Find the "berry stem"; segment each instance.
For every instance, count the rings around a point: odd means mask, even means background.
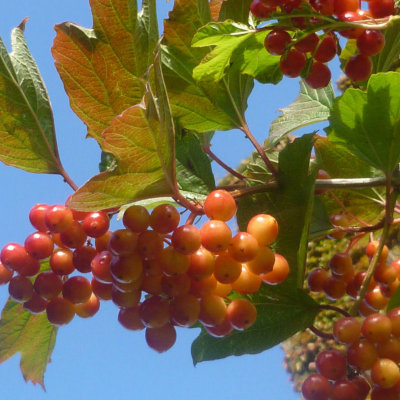
[[[201,145],[203,150],[210,158],[216,162],[229,173],[234,176],[240,180],[244,180],[245,178],[244,176],[230,167],[226,164],[218,157],[211,151],[209,142],[208,144]]]
[[[203,215],[204,213],[203,207],[200,206],[193,203],[184,197],[179,191],[180,190],[176,190],[172,197],[178,204],[187,209],[192,213],[196,215]]]
[[[319,307],[322,310],[329,310],[334,311],[341,314],[346,317],[349,317],[350,315],[348,312],[339,307],[331,305],[324,304],[320,304]]]
[[[320,330],[314,326],[313,325],[308,328],[314,333],[314,334],[324,339],[330,340],[334,340],[334,338],[333,334],[327,333],[324,332]]]
[[[261,145],[260,145],[251,132],[246,122],[244,120],[241,129],[249,140],[250,140],[253,145],[259,154],[266,165],[268,169],[277,180],[278,178],[278,172],[275,167],[269,159]]]
[[[386,196],[385,213],[385,217],[382,221],[383,223],[383,230],[379,241],[379,245],[371,261],[366,274],[364,281],[362,285],[358,296],[351,310],[350,309],[350,314],[353,316],[357,315],[360,305],[364,298],[371,280],[377,267],[382,250],[388,238],[389,234],[390,227],[393,221],[393,211],[396,203],[397,193],[393,193],[392,184],[392,180],[390,175],[388,175],[386,181]]]

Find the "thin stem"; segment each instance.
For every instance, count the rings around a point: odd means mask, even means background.
[[[315,190],[324,189],[345,189],[368,188],[378,187],[386,185],[386,178],[359,178],[345,179],[338,178],[334,179],[317,179],[315,183]],[[254,194],[266,192],[270,192],[275,190],[279,188],[277,180],[261,184],[250,187],[244,187],[233,191],[232,194],[234,197],[238,197],[245,196],[250,194]]]
[[[349,317],[350,315],[347,311],[343,310],[343,309],[336,306],[323,304],[320,304],[319,307],[320,309],[325,310],[329,310],[334,311],[341,314],[346,317]]]
[[[199,205],[197,205],[191,202],[187,199],[178,191],[171,197],[178,203],[178,204],[192,212],[193,214],[198,215],[203,215],[204,213],[204,208]]]
[[[241,129],[249,140],[250,140],[256,150],[259,154],[266,165],[268,169],[277,180],[278,178],[278,172],[275,167],[269,159],[261,145],[260,145],[251,132],[247,124],[243,120],[243,124],[241,128]]]
[[[324,332],[320,330],[314,326],[313,325],[309,327],[308,327],[314,334],[324,339],[330,340],[330,339],[334,340],[334,338],[333,334],[327,333]]]
[[[75,191],[79,190],[78,189],[78,187],[67,173],[61,164],[60,162],[58,166],[60,174],[64,179],[65,182]]]
[[[343,203],[333,192],[329,190],[327,192],[335,201],[344,212],[348,214],[353,219],[354,219],[360,223],[361,225],[368,226],[368,224],[360,219],[352,213],[349,212]]]
[[[210,146],[209,144],[205,145],[201,145],[203,150],[210,158],[216,162],[229,173],[234,176],[240,180],[244,180],[245,178],[244,176],[235,170],[230,167],[226,164],[218,157],[211,151]]]
[[[389,234],[390,227],[393,221],[393,211],[395,203],[392,204],[392,185],[391,176],[387,176],[386,183],[386,196],[385,213],[385,217],[383,220],[383,229],[382,234],[379,241],[379,245],[371,261],[366,274],[364,281],[362,285],[358,296],[350,312],[351,315],[353,316],[357,315],[360,305],[363,300],[368,289],[369,285],[379,261],[380,256],[383,248],[388,238]]]

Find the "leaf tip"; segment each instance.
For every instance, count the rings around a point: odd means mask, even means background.
[[[17,27],[18,28],[22,30],[24,33],[26,23],[29,19],[31,17],[25,17]]]

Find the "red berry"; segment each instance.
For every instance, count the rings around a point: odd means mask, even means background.
[[[273,55],[283,55],[288,45],[292,40],[291,36],[287,31],[281,30],[273,30],[269,32],[265,39],[264,44],[265,47],[268,52]],[[302,51],[301,49],[298,50]]]
[[[208,218],[214,220],[227,221],[231,219],[236,213],[237,208],[236,203],[234,199],[227,191],[223,190],[213,190],[207,197],[204,203],[204,211]]]
[[[380,30],[365,30],[362,35],[357,38],[357,47],[360,53],[366,56],[373,56],[381,52],[384,47],[385,43],[385,37]]]
[[[372,70],[372,63],[369,57],[362,54],[358,54],[351,57],[348,61],[345,68],[345,72],[349,79],[356,82],[367,80],[371,74]]]
[[[306,62],[306,57],[303,52],[296,49],[291,49],[287,54],[281,56],[280,63],[280,68],[282,73],[287,76],[293,78],[298,77],[305,66]]]
[[[331,72],[328,66],[320,62],[316,61],[312,65],[311,70],[309,74],[305,79],[306,83],[313,89],[318,89],[326,87],[329,83],[331,79]]]

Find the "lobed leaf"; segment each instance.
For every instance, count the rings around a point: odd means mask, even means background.
[[[114,155],[116,162],[116,168],[101,173],[92,178],[73,195],[69,204],[71,208],[79,210],[91,210],[113,208],[135,201],[152,197],[168,196],[175,192],[175,165],[174,128],[164,84],[161,67],[159,51],[156,56],[151,80],[156,88],[148,87],[142,102],[129,108],[112,120],[109,127],[104,132],[103,150]]]
[[[333,103],[335,96],[331,82],[326,88],[320,89],[311,89],[302,79],[300,82],[300,93],[293,103],[286,107],[279,110],[283,114],[271,123],[267,143],[268,147],[272,147],[276,144],[285,136],[295,130],[308,125],[327,120],[330,114],[330,109]]]
[[[226,130],[242,126],[244,118],[244,112],[247,107],[247,99],[253,87],[253,78],[243,75],[237,67],[230,68],[222,82],[197,82],[192,75],[194,69],[208,53],[209,49],[191,47],[192,40],[198,29],[212,20],[210,12],[209,3],[205,0],[175,0],[173,10],[169,13],[169,18],[164,21],[164,37],[162,49],[163,62],[165,67],[164,73],[173,114],[183,128],[199,132],[208,132],[216,130]]]
[[[100,144],[102,139],[101,132],[108,127],[114,117],[133,105],[140,103],[145,91],[144,77],[149,66],[153,61],[153,54],[158,38],[158,32],[155,0],[143,0],[142,9],[138,14],[136,0],[131,1],[109,0],[90,0],[93,17],[93,28],[89,29],[67,22],[55,26],[57,33],[52,50],[56,66],[70,100],[71,107],[87,126],[89,135],[96,139]]]
[[[347,147],[350,152],[369,164],[387,174],[391,174],[395,167],[400,162],[400,100],[398,95],[400,88],[400,74],[396,72],[388,72],[372,75],[368,83],[366,92],[356,89],[348,89],[341,97],[336,99],[331,111],[329,139],[333,142],[343,147]]]
[[[30,53],[24,37],[26,19],[20,25],[12,30],[11,37],[12,53],[8,54],[7,49],[0,38],[0,160],[6,164],[31,172],[40,173],[59,173],[60,164],[55,136],[53,116],[47,92],[35,61]]]

